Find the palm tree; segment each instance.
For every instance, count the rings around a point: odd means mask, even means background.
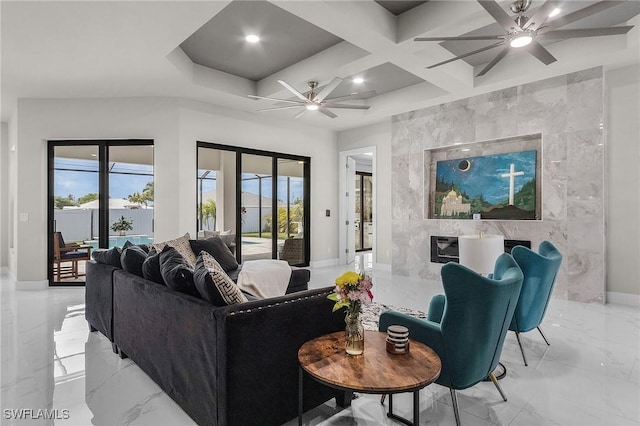
[[[213,229],[215,230],[216,219],[217,209],[215,200],[209,199],[201,204],[201,209],[200,214],[202,223],[207,223],[207,229],[210,229],[209,224],[209,219],[212,218],[213,220]]]
[[[133,203],[141,205],[143,204],[147,207],[147,199],[144,195],[137,192],[134,193],[128,196],[128,200]]]

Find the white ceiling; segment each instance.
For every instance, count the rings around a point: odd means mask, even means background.
[[[309,80],[316,79],[323,85],[336,76],[344,78],[364,73],[386,64],[392,64],[395,71],[416,78],[411,85],[385,92],[361,102],[372,106],[369,110],[337,110],[338,118],[330,119],[320,114],[306,114],[297,121],[313,126],[342,130],[377,122],[392,115],[599,65],[612,68],[639,62],[640,45],[639,16],[626,23],[637,26],[626,35],[567,40],[549,45],[548,49],[559,61],[546,66],[528,54],[511,53],[484,77],[474,78],[474,67],[462,60],[429,70],[425,67],[453,56],[437,42],[414,42],[413,37],[458,36],[493,24],[493,19],[477,2],[469,0],[431,1],[422,3],[397,16],[373,0],[349,1],[304,1],[274,0],[269,3],[343,41],[256,81],[193,63],[179,46],[192,34],[225,9],[231,1],[40,1],[2,1],[0,6],[2,120],[7,121],[14,112],[17,98],[56,98],[164,96],[188,98],[249,112],[273,106],[269,101],[257,101],[247,98],[248,94],[272,97],[290,97],[276,81],[281,78],[303,92]],[[291,111],[266,113],[277,119],[293,120]],[[511,1],[499,1],[507,12]],[[305,45],[305,37],[295,37],[297,43]],[[533,8],[541,5],[542,1],[534,1]]]

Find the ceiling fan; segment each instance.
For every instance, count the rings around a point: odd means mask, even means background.
[[[304,114],[307,110],[313,111],[317,111],[331,118],[338,117],[328,108],[357,109],[367,110],[371,107],[364,105],[354,105],[338,103],[342,101],[360,99],[366,98],[375,94],[375,90],[361,93],[353,93],[349,95],[332,98],[327,98],[334,89],[342,82],[341,78],[336,77],[319,92],[317,94],[318,81],[308,81],[310,91],[305,94],[301,93],[283,80],[277,80],[280,84],[296,96],[297,100],[275,98],[252,95],[247,96],[251,98],[269,100],[286,103],[290,105],[258,110],[261,111],[273,111],[300,108],[304,108],[294,117],[297,118]]]
[[[500,46],[505,46],[476,76],[483,76],[513,49],[524,48],[535,57],[546,65],[557,60],[538,40],[543,39],[563,40],[571,38],[626,34],[634,26],[626,26],[602,28],[564,30],[556,29],[623,3],[623,1],[600,1],[584,8],[546,23],[547,19],[552,11],[562,3],[561,1],[549,0],[545,2],[531,18],[524,15],[531,4],[531,0],[517,0],[511,4],[510,8],[512,12],[517,14],[514,20],[495,0],[477,0],[484,9],[502,26],[506,33],[502,35],[446,37],[416,37],[414,41],[483,40],[499,40],[493,44],[427,67],[429,69]]]

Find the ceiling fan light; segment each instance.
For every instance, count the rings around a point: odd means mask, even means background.
[[[308,110],[314,111],[319,109],[319,106],[316,104],[307,104],[306,107],[307,111]]]
[[[260,37],[254,34],[250,34],[245,37],[245,40],[250,43],[257,43],[259,40],[260,42]]]
[[[518,48],[526,46],[530,44],[533,40],[533,36],[527,33],[523,33],[525,34],[521,34],[514,37],[510,40],[510,46],[514,48]]]

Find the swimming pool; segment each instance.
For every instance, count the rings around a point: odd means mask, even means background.
[[[114,246],[121,247],[128,241],[132,243],[137,245],[142,244],[149,244],[154,242],[154,238],[147,235],[127,235],[125,236],[109,236],[109,248],[116,247]],[[94,249],[98,248],[98,240],[90,240],[85,242],[85,244],[91,245]]]

